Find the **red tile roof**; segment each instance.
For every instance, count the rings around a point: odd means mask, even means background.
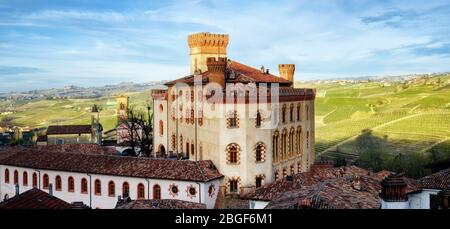
[[[90,125],[63,125],[59,126],[49,126],[47,130],[47,135],[66,134],[78,134],[91,133],[92,131],[92,126]]]
[[[161,199],[159,200],[135,200],[129,201],[129,202],[125,200],[123,201],[119,201],[116,206],[116,209],[206,209],[206,205],[204,204],[193,202],[179,200],[173,199]]]
[[[226,82],[235,83],[278,83],[287,85],[291,85],[292,82],[277,76],[273,75],[269,73],[261,72],[261,70],[245,65],[235,61],[230,60],[230,61],[227,67],[227,71],[231,73],[235,74],[236,78],[235,80],[229,80]],[[177,79],[173,81],[166,83],[166,85],[172,85],[178,83],[194,84],[194,75],[188,75],[188,76]],[[208,77],[208,71],[201,73],[202,78],[202,82],[205,83],[209,82]]]
[[[56,197],[52,196],[45,192],[35,188],[13,197],[1,203],[0,204],[0,209],[68,209],[72,208],[72,205]]]
[[[85,144],[70,144],[54,145],[50,145],[31,147],[28,149],[34,149],[41,152],[68,152],[86,154],[92,154],[111,155],[115,155],[117,151],[116,151],[115,147],[101,146],[97,144],[92,143],[92,144],[87,143]]]
[[[194,181],[205,182],[223,177],[211,161],[197,161],[181,160],[157,159],[130,157],[102,155],[41,151],[34,149],[27,149],[4,159],[0,160],[0,164],[14,166],[38,169],[43,169],[61,171],[122,176],[161,179]]]
[[[436,189],[450,189],[450,168],[439,171],[439,172],[430,175],[419,179],[419,185],[421,188]]]

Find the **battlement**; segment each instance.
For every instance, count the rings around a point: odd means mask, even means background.
[[[215,65],[220,66],[226,66],[228,61],[227,58],[221,57],[218,58],[214,57],[208,57],[207,60],[207,66],[211,66]]]
[[[221,47],[226,48],[228,44],[229,40],[229,36],[226,34],[214,34],[207,32],[201,32],[203,33],[199,33],[193,34],[188,36],[188,44],[190,48],[201,47]]]
[[[279,71],[280,77],[281,77],[292,82],[293,82],[294,78],[295,68],[295,64],[280,64],[278,65]]]

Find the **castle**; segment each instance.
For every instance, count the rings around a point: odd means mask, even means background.
[[[166,83],[167,90],[152,90],[154,110],[154,156],[176,156],[195,161],[211,160],[221,173],[225,176],[221,183],[221,191],[226,194],[239,194],[290,175],[307,171],[314,162],[314,111],[315,89],[294,88],[294,80],[295,64],[279,64],[279,76],[272,75],[269,70],[263,67],[257,69],[227,58],[227,48],[230,36],[223,34],[198,33],[188,36],[188,42],[190,53],[190,75]]]

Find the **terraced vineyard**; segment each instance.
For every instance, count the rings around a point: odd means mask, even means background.
[[[370,131],[373,136],[386,140],[382,150],[390,154],[426,153],[433,147],[445,153],[450,156],[450,79],[449,75],[444,75],[427,79],[426,83],[418,82],[412,82],[408,84],[400,83],[383,83],[377,82],[355,83],[299,84],[296,86],[307,87],[313,87],[317,88],[316,109],[316,142],[315,149],[319,159],[332,160],[342,156],[348,161],[355,161],[359,156],[355,139],[364,131]]]

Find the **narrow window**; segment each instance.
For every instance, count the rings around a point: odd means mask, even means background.
[[[100,180],[96,179],[94,183],[94,191],[95,195],[101,195],[101,184]]]
[[[229,181],[230,191],[232,193],[237,193],[238,191],[238,181],[234,179]]]
[[[28,186],[28,176],[27,172],[23,172],[23,186]]]
[[[73,177],[69,177],[68,180],[68,192],[74,192],[74,179]]]
[[[7,170],[6,168],[4,173],[5,179],[5,183],[9,183],[10,181],[10,177],[8,168]]]
[[[39,187],[38,186],[38,178],[36,173],[33,173],[32,178],[32,186],[35,188]]]
[[[58,174],[55,179],[55,190],[57,191],[61,191],[62,189],[62,183],[61,178]]]
[[[108,196],[113,197],[115,196],[115,183],[113,181],[109,181],[108,186]]]
[[[82,178],[81,183],[81,193],[85,194],[88,193],[88,184],[86,178]]]
[[[153,188],[153,199],[161,199],[161,189],[159,185],[154,185]]]
[[[137,195],[137,199],[145,199],[145,188],[143,184],[141,183],[139,183],[137,187],[137,191],[138,191]]]
[[[49,176],[46,174],[44,174],[43,177],[43,189],[49,189]]]
[[[19,175],[17,170],[15,170],[14,173],[13,177],[14,181],[14,184],[18,184],[19,182]]]
[[[124,182],[122,186],[122,195],[124,198],[129,197],[129,184],[128,182]]]

